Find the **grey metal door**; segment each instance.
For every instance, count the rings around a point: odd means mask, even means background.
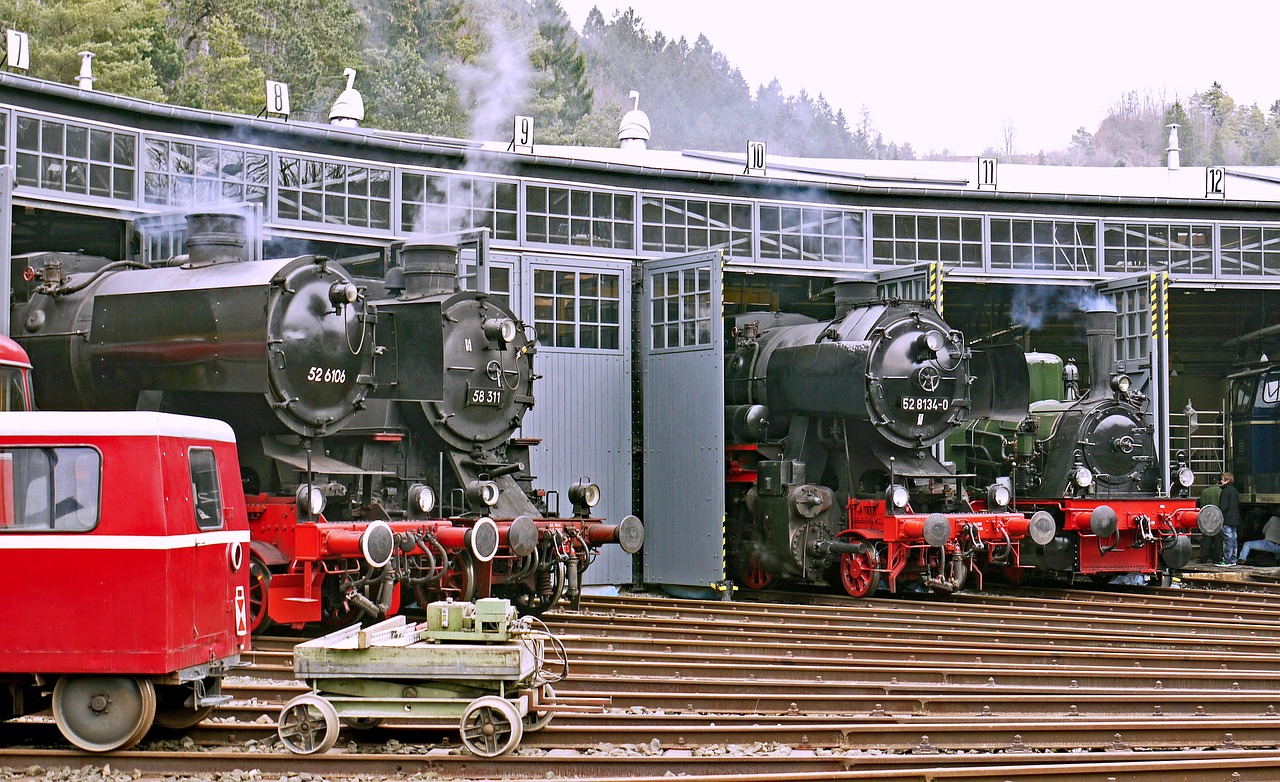
[[[644,582],[654,584],[709,586],[725,580],[724,386],[723,255],[720,249],[644,263],[641,303],[643,322],[640,339],[643,367],[643,489],[646,538],[642,554]]]
[[[1163,468],[1157,472],[1160,492],[1167,491],[1171,444],[1169,371],[1170,367],[1168,298],[1170,281],[1169,272],[1155,271],[1099,284],[1095,288],[1114,305],[1117,317],[1116,357],[1133,383],[1133,387],[1151,399],[1151,415],[1155,430],[1157,457]]]

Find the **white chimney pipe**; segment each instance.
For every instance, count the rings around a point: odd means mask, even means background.
[[[1180,126],[1176,123],[1171,123],[1166,126],[1169,130],[1168,148],[1167,150],[1168,156],[1167,163],[1169,171],[1176,171],[1180,169],[1180,151],[1177,131]]]
[[[355,77],[357,72],[351,68],[345,68],[344,75],[347,79],[347,85],[333,105],[329,113],[330,124],[355,127],[364,119],[365,113],[362,95],[353,86]]]
[[[634,149],[639,150],[647,150],[647,142],[650,136],[651,125],[646,113],[638,109],[639,91],[631,90],[629,96],[633,101],[633,109],[627,112],[621,121],[618,136],[621,149],[628,150]]]
[[[93,90],[93,83],[95,79],[92,73],[92,58],[95,56],[93,52],[87,51],[83,51],[78,53],[82,60],[79,74],[76,78],[80,89],[89,91]]]

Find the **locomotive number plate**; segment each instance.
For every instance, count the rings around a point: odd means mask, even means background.
[[[901,400],[901,406],[904,411],[919,412],[927,412],[948,411],[951,399],[947,398],[927,397],[903,397]]]
[[[478,406],[501,407],[506,403],[502,389],[487,388],[469,388],[466,399],[466,406]]]

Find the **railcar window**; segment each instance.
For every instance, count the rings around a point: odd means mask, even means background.
[[[25,375],[21,369],[14,367],[0,368],[0,411],[19,411],[29,409],[26,399]]]
[[[1232,396],[1232,400],[1233,412],[1240,413],[1249,413],[1251,409],[1255,386],[1256,382],[1256,378],[1249,377],[1236,381],[1233,385],[1234,392]]]
[[[1256,408],[1275,408],[1280,401],[1280,372],[1269,372],[1263,375],[1258,385],[1258,389],[1255,404]]]
[[[189,452],[194,516],[197,527],[204,529],[220,528],[223,524],[222,507],[216,460],[212,450],[205,448],[192,448]]]
[[[47,530],[81,532],[94,529],[98,525],[101,487],[101,456],[95,449],[84,447],[16,447],[0,449],[0,531]]]

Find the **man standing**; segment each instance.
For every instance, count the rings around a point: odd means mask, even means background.
[[[1222,535],[1223,542],[1222,563],[1228,565],[1236,565],[1238,548],[1237,532],[1241,522],[1240,502],[1238,490],[1233,485],[1234,475],[1230,472],[1223,472],[1219,483],[1222,488],[1218,503],[1223,515],[1223,522]]]
[[[1200,548],[1198,558],[1198,562],[1205,564],[1217,564],[1222,558],[1222,533],[1220,531],[1213,534],[1202,534],[1200,540]],[[1211,484],[1203,490],[1196,505],[1200,508],[1218,505],[1221,494],[1221,486],[1217,484]]]

